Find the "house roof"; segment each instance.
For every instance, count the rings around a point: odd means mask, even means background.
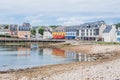
[[[107,25],[103,32],[104,33],[108,33],[112,30],[112,26],[111,25]]]
[[[102,24],[106,24],[105,23],[104,21],[96,21],[98,22],[94,22],[82,24],[80,28],[99,28]]]
[[[67,32],[72,31],[76,31],[80,29],[93,28],[97,29],[100,28],[101,25],[106,23],[103,21],[96,21],[98,22],[93,22],[85,23],[80,25],[70,26],[58,27],[55,29],[54,30],[54,31],[63,30]]]

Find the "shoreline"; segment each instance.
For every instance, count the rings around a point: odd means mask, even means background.
[[[8,79],[6,80],[11,80],[9,79],[16,80],[32,79],[41,80],[73,80],[74,77],[75,79],[76,80],[92,80],[92,78],[95,78],[95,80],[98,78],[95,77],[90,76],[87,75],[91,75],[92,74],[88,74],[93,69],[90,69],[94,66],[96,66],[100,67],[100,69],[104,69],[104,67],[101,68],[101,67],[102,66],[110,63],[111,65],[111,62],[115,64],[116,63],[117,65],[117,63],[116,59],[117,60],[119,61],[120,57],[119,50],[120,50],[119,45],[108,45],[110,46],[104,45],[82,45],[72,46],[66,45],[68,46],[64,45],[59,45],[59,47],[58,46],[58,45],[53,47],[58,48],[63,47],[61,49],[65,50],[67,49],[73,51],[85,53],[86,51],[86,54],[95,55],[99,55],[98,57],[100,57],[100,55],[102,58],[95,60],[96,61],[84,62],[76,62],[64,64],[48,65],[40,67],[41,66],[36,67],[23,69],[7,71],[5,72],[0,72],[0,79],[5,80],[6,76]],[[81,71],[83,68],[83,72],[85,70],[84,74],[85,72],[86,74],[82,75],[84,77],[82,78],[81,77],[82,76],[77,74],[82,72]],[[65,75],[72,75],[67,78],[66,79]],[[95,49],[96,50],[92,51],[93,49],[94,47]],[[95,70],[98,72],[100,72],[97,69]],[[103,52],[99,52],[101,49],[103,50],[101,51]],[[104,77],[103,77],[104,75],[102,76],[104,80],[105,80]],[[99,78],[102,78],[100,77],[99,76],[98,74],[98,77]],[[78,49],[78,48],[82,48],[83,49]],[[81,76],[78,78],[75,77],[79,77],[77,76]],[[89,76],[86,78],[85,76]],[[87,69],[89,70],[86,71],[86,69]],[[60,79],[61,74],[62,76]],[[104,58],[103,59],[103,55],[104,57],[105,56]],[[101,72],[104,73],[104,72],[105,71]],[[95,47],[99,47],[99,48],[98,48]],[[100,49],[98,49],[100,48],[102,48]],[[98,67],[94,67],[96,68]],[[119,75],[118,77],[120,77]],[[78,79],[80,78],[82,79]],[[116,48],[113,48],[114,47]],[[106,53],[108,54],[105,54]],[[111,54],[112,53],[114,54]],[[109,54],[111,55],[108,55]],[[81,68],[82,66],[82,69]],[[76,75],[73,75],[74,74]],[[70,77],[72,78],[69,78]],[[102,80],[102,79],[100,79],[101,80]]]

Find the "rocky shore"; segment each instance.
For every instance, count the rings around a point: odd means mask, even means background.
[[[95,60],[97,61],[85,62],[79,62],[67,64],[49,65],[48,66],[38,67],[30,68],[22,70],[18,70],[14,71],[15,70],[4,72],[0,72],[0,80],[120,80],[120,68],[119,70],[120,62],[120,46],[118,45],[98,45],[94,44],[96,45],[85,45],[69,46],[65,46],[60,49],[75,51],[79,53],[84,53],[89,54],[93,56],[94,55],[99,57],[103,57],[100,59]]]

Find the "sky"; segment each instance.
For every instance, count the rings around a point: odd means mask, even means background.
[[[103,20],[104,21],[108,24],[112,24],[120,22],[120,0],[1,0],[0,3],[0,24],[21,24],[24,22],[28,22],[33,26],[42,25],[46,26],[51,25],[66,25],[64,26],[71,25],[77,25],[82,24],[88,22],[92,22],[99,21]]]

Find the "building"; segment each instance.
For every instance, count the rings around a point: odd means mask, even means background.
[[[118,28],[116,32],[116,36],[117,42],[120,42],[120,28]]]
[[[38,39],[43,39],[43,35],[39,33],[39,29],[41,28],[37,27],[36,30],[36,36],[35,34],[37,40]]]
[[[23,25],[18,26],[18,33],[17,34],[18,38],[21,38],[26,39],[24,38],[29,39],[30,39],[31,31],[30,33],[31,27],[32,26],[28,23],[23,23]]]
[[[103,41],[106,42],[116,42],[116,26],[112,25],[107,25],[103,32]]]
[[[79,31],[77,27],[78,26],[67,26],[69,27],[65,27],[65,31],[66,33],[65,38],[68,39],[74,39],[79,35]]]
[[[52,39],[52,28],[45,27],[47,28],[44,29],[43,35],[43,39]]]
[[[0,34],[3,35],[10,35],[10,32],[9,25],[5,24],[7,25],[0,25]]]
[[[99,21],[95,22],[87,23],[80,25],[79,30],[79,38],[82,40],[89,40],[102,41],[103,38],[102,37],[103,32],[106,27],[106,25],[104,21]]]
[[[58,28],[54,29],[52,33],[53,39],[65,39],[66,31],[65,33],[64,27],[56,27]]]
[[[10,35],[16,37],[17,37],[18,29],[18,25],[16,24],[11,24],[9,25],[10,31]]]

